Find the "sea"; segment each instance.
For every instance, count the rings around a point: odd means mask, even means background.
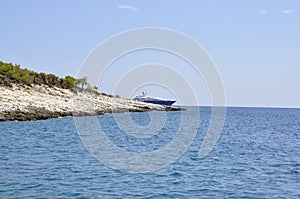
[[[181,124],[185,123],[184,133],[188,136],[194,134],[191,142],[182,143],[186,148],[182,150],[180,156],[160,168],[150,169],[153,162],[149,162],[149,170],[142,168],[134,169],[135,165],[126,169],[113,166],[100,157],[83,142],[83,135],[79,135],[78,128],[73,117],[68,117],[36,121],[9,121],[0,123],[0,198],[300,198],[300,109],[280,108],[246,108],[230,107],[226,109],[226,116],[218,138],[215,144],[208,154],[204,157],[199,157],[199,151],[207,134],[211,119],[211,107],[190,107],[185,111],[143,113],[129,113],[132,122],[138,126],[145,128],[150,125],[154,115],[164,114],[164,121],[155,133],[141,138],[132,133],[128,134],[118,124],[114,116],[119,114],[107,114],[94,117],[101,128],[107,139],[100,139],[100,147],[108,140],[115,146],[128,154],[138,154],[149,153],[155,156],[154,151],[158,152],[176,138]],[[186,114],[193,114],[199,110],[198,126],[189,128],[189,120],[182,121],[182,112]],[[120,154],[116,153],[112,150],[110,155],[116,162]],[[164,160],[154,157],[153,161],[157,163]],[[143,156],[138,156],[138,161],[143,162]]]

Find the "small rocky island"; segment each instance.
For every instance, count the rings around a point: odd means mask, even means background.
[[[120,98],[119,96],[115,96],[102,93],[99,93],[97,87],[91,87],[88,83],[86,78],[82,78],[76,79],[70,76],[66,76],[65,78],[61,78],[52,74],[38,73],[25,69],[20,68],[20,66],[9,63],[0,62],[0,121],[17,120],[21,121],[30,120],[35,120],[53,118],[68,116],[83,116],[98,115],[108,113],[137,112],[143,112],[156,110],[159,111],[174,111],[181,110],[180,108],[170,107]]]

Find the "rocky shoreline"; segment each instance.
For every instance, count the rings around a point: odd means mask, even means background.
[[[19,121],[36,120],[70,116],[84,116],[99,115],[107,113],[138,112],[155,111],[178,111],[182,109],[174,107],[169,107],[119,98],[110,95],[102,94],[97,95],[89,92],[80,92],[74,93],[69,90],[55,87],[49,87],[45,85],[37,85],[27,86],[13,85],[13,88],[0,87],[0,121],[18,120]]]

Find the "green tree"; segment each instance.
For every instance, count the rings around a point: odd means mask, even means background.
[[[94,90],[92,91],[98,92],[98,89],[100,89],[96,86],[95,85],[92,89]]]
[[[54,86],[61,88],[67,89],[71,89],[75,92],[74,88],[78,87],[81,91],[85,90],[94,93],[98,93],[98,86],[91,87],[87,80],[87,77],[84,77],[76,79],[70,76],[65,76],[63,79],[53,74],[39,73],[29,70],[25,68],[21,68],[20,65],[15,65],[11,63],[5,63],[0,61],[0,85],[8,86],[12,86],[12,84],[25,84],[29,86],[33,84],[42,85],[47,85],[51,87]]]
[[[70,76],[65,76],[67,77],[63,78],[62,87],[67,89],[71,89],[74,88],[75,84],[75,78],[74,78]]]
[[[48,85],[50,86],[54,86],[58,83],[59,79],[59,77],[53,74],[47,74]]]
[[[40,73],[41,79],[42,77],[43,84],[48,85],[48,83],[47,74],[45,73]]]
[[[89,84],[87,81],[87,77],[82,77],[84,78],[80,78],[76,79],[75,84],[75,85],[81,89],[83,91],[87,86],[88,88]]]
[[[44,84],[44,81],[42,75],[39,73],[35,73],[34,78],[34,84],[40,85]]]

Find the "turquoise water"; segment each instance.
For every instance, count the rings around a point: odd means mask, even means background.
[[[0,153],[0,198],[163,198],[283,198],[300,198],[300,109],[243,108],[228,108],[226,120],[222,134],[217,144],[210,154],[204,159],[199,159],[198,152],[209,123],[210,109],[206,107],[200,107],[200,124],[196,138],[183,156],[169,166],[157,171],[144,174],[131,174],[109,168],[91,156],[82,144],[78,135],[72,118],[63,118],[40,121],[18,122],[0,122]],[[171,141],[178,127],[180,112],[168,112],[166,124],[160,133],[148,139],[140,139],[125,135],[116,127],[112,115],[97,116],[101,125],[105,130],[107,135],[114,144],[127,150],[138,152],[156,150]],[[134,121],[141,125],[147,125],[150,121],[148,113],[132,113],[131,115]]]

